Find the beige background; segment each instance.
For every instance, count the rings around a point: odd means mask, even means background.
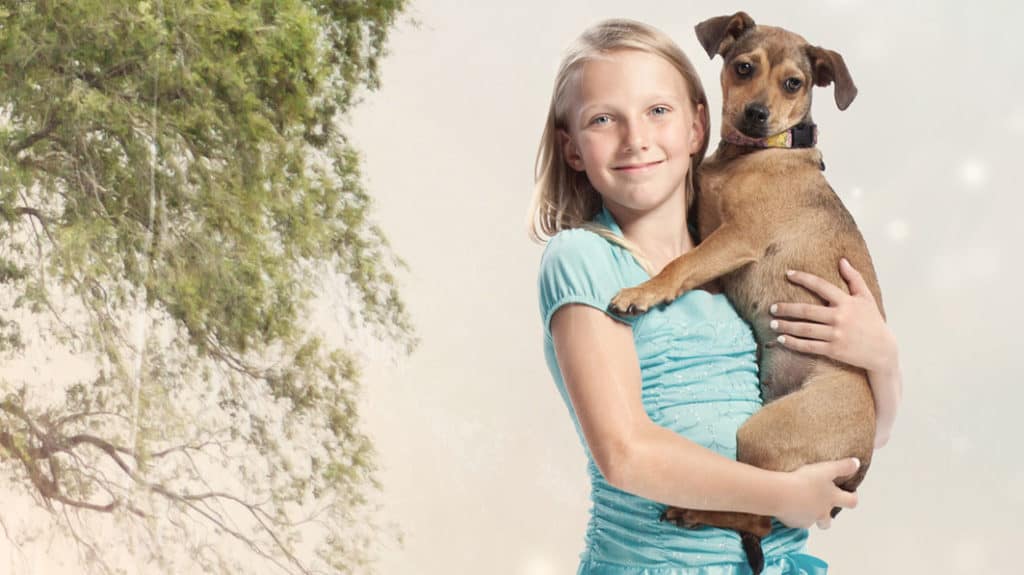
[[[778,3],[688,2],[470,2],[420,0],[411,11],[421,27],[404,24],[393,34],[380,93],[372,94],[356,114],[352,134],[365,155],[367,180],[378,201],[378,218],[411,269],[401,277],[422,343],[415,355],[394,364],[377,357],[367,384],[366,420],[379,448],[387,516],[404,526],[406,545],[382,550],[381,573],[491,573],[533,575],[574,573],[584,531],[589,499],[582,450],[544,364],[535,281],[541,247],[528,241],[524,230],[534,159],[560,53],[584,27],[604,17],[630,17],[654,24],[671,35],[697,65],[715,111],[720,106],[719,60],[707,61],[691,30],[699,20],[745,8],[759,22],[784,26],[844,55],[861,94],[846,113],[835,110],[831,88],[819,89],[815,110],[830,180],[858,220],[874,254],[892,327],[900,339],[906,384],[905,401],[891,445],[878,452],[858,510],[842,515],[830,531],[813,531],[809,548],[829,561],[833,573],[1018,573],[1024,476],[1019,426],[1024,381],[1017,368],[1021,338],[1021,144],[1024,135],[1020,27],[1024,12],[1019,3],[809,1]]]

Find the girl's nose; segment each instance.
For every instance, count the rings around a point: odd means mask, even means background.
[[[628,122],[625,127],[625,133],[623,139],[624,147],[624,151],[646,150],[649,145],[649,136],[645,127],[640,122]]]

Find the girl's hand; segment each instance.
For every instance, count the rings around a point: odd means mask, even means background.
[[[888,441],[902,395],[902,385],[896,340],[886,323],[863,277],[844,257],[840,262],[840,272],[850,290],[848,294],[830,282],[812,274],[796,271],[786,272],[789,280],[808,289],[827,301],[829,305],[782,303],[771,306],[770,311],[776,318],[770,324],[771,328],[781,334],[777,340],[785,347],[801,352],[825,356],[866,370],[875,400],[877,420],[875,448],[880,448]]]
[[[771,327],[780,334],[778,341],[786,347],[794,350],[828,357],[873,372],[888,372],[896,362],[897,350],[895,339],[885,322],[871,293],[861,276],[844,257],[840,262],[840,271],[849,288],[849,294],[825,279],[805,272],[796,271],[786,272],[789,280],[808,289],[828,302],[828,306],[813,304],[781,303],[771,306],[770,310],[775,317],[806,321],[772,320]]]
[[[858,502],[857,494],[844,491],[835,485],[834,479],[853,475],[859,467],[859,461],[855,458],[804,465],[788,474],[793,480],[793,490],[783,496],[783,511],[776,517],[786,526],[798,528],[806,528],[816,524],[826,529],[830,524],[830,514],[833,507],[854,508]]]

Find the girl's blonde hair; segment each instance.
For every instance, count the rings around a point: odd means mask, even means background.
[[[682,75],[695,110],[702,114],[705,128],[701,147],[691,158],[685,189],[685,203],[689,214],[695,196],[693,177],[707,150],[710,128],[707,99],[702,85],[690,61],[678,46],[663,32],[639,22],[622,19],[610,19],[598,23],[585,30],[564,55],[556,77],[547,119],[535,165],[536,187],[530,211],[530,237],[542,243],[562,229],[586,228],[630,250],[650,274],[654,271],[635,245],[616,235],[608,228],[589,222],[601,210],[602,200],[584,172],[577,172],[569,167],[564,156],[559,131],[569,131],[569,108],[574,80],[585,63],[620,49],[633,49],[660,56],[673,65]]]

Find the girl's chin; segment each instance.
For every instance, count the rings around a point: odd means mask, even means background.
[[[671,202],[672,198],[672,193],[667,193],[656,194],[650,193],[641,193],[615,197],[604,196],[606,203],[612,203],[632,212],[647,212],[655,210]],[[680,202],[681,204],[684,196],[680,196]]]

